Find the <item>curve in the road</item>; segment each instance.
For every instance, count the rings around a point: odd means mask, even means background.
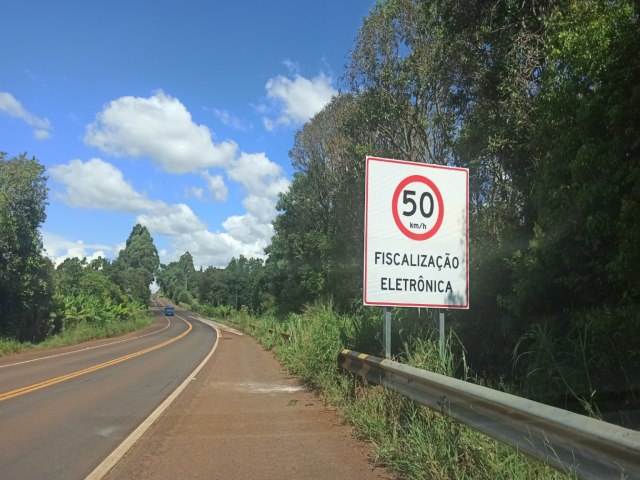
[[[178,317],[188,325],[188,329],[177,336],[164,342],[133,353],[129,354],[71,373],[53,378],[27,386],[16,389],[0,394],[0,402],[23,395],[90,373],[125,361],[137,357],[168,345],[184,337],[191,331],[193,327],[191,323],[182,317]]]
[[[221,335],[220,331],[216,325],[197,319],[208,325],[216,331],[216,340],[211,350],[196,368],[191,373],[154,411],[108,456],[84,479],[86,480],[102,480],[115,465],[155,422],[182,392],[196,376],[208,361],[214,353],[218,346]]]
[[[167,324],[162,328],[145,334],[101,344],[82,348],[66,352],[50,355],[17,362],[0,365],[0,369],[36,362],[44,360],[48,360],[53,358],[75,354],[91,350],[108,347],[113,345],[131,341],[157,334],[169,328],[170,322],[167,317]]]

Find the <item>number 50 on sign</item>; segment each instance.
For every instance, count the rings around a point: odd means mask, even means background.
[[[364,303],[369,305],[410,306],[442,308],[469,308],[468,281],[468,169],[433,165],[370,157],[366,158],[364,293]]]

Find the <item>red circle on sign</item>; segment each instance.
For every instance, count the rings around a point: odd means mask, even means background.
[[[442,225],[444,213],[444,205],[442,195],[434,182],[427,178],[419,175],[413,175],[406,178],[399,184],[394,193],[392,201],[392,211],[395,222],[398,227],[404,235],[411,239],[420,241],[429,239],[434,236]],[[401,192],[406,186],[415,182],[422,183],[428,186],[435,194],[438,207],[438,215],[434,226],[429,230],[423,233],[415,233],[406,228],[400,218],[398,211],[398,200]]]

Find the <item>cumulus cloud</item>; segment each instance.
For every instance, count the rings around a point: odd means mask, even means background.
[[[247,214],[230,216],[222,224],[223,232],[211,232],[206,224],[184,203],[168,204],[163,201],[150,199],[145,195],[136,191],[115,166],[97,158],[84,162],[77,160],[49,169],[50,176],[64,186],[64,191],[55,195],[69,205],[77,208],[110,210],[136,214],[135,221],[147,227],[152,235],[162,235],[167,237],[173,250],[162,255],[163,262],[175,260],[176,252],[190,251],[197,266],[226,266],[231,258],[241,255],[264,258],[264,248],[268,245],[273,234],[272,221],[276,214],[275,203],[278,193],[285,190],[289,184],[280,166],[269,160],[265,154],[249,154],[243,153],[229,165],[227,175],[244,187],[247,195],[242,203],[246,210]],[[63,260],[70,256],[89,257],[91,252],[83,250],[83,242],[65,242],[62,248],[55,248],[51,240],[48,247],[54,252],[50,256]],[[202,173],[213,195],[221,195],[221,188],[226,193],[226,187],[221,177]],[[109,250],[116,256],[120,247],[114,247]],[[198,190],[194,190],[193,195],[203,195]]]
[[[43,230],[42,235],[44,248],[47,255],[53,261],[56,266],[68,258],[87,258],[87,262],[100,257],[107,258],[107,252],[113,252],[116,248],[102,244],[87,244],[82,241],[73,241]]]
[[[251,129],[251,125],[248,124],[238,117],[225,110],[215,109],[210,110],[216,118],[224,125],[234,129],[243,131]]]
[[[135,191],[131,184],[125,181],[122,172],[112,165],[98,158],[94,158],[86,162],[77,159],[63,165],[52,167],[48,171],[54,179],[65,186],[66,192],[57,196],[64,202],[73,207],[88,209],[100,209],[124,212],[136,212],[142,210],[152,209],[162,204],[162,202],[152,201],[145,196]]]
[[[112,101],[96,116],[96,120],[88,126],[84,140],[87,145],[95,146],[104,152],[116,156],[147,157],[159,165],[163,170],[173,173],[184,173],[198,171],[213,167],[224,167],[236,156],[237,145],[230,141],[214,145],[209,127],[195,124],[190,113],[179,100],[160,91],[148,98],[126,96]]]
[[[243,152],[227,169],[228,177],[243,185],[248,194],[260,197],[275,198],[280,193],[286,191],[289,185],[289,180],[285,177],[281,166],[271,160],[263,153],[259,153],[251,154]]]
[[[265,153],[241,153],[233,141],[215,145],[208,127],[194,123],[190,114],[180,101],[159,91],[150,98],[122,97],[110,102],[87,128],[85,142],[113,155],[148,158],[170,173],[198,172],[205,184],[184,189],[183,199],[203,199],[209,195],[217,201],[225,201],[229,194],[227,182],[238,182],[244,192],[243,206],[247,211],[243,214],[229,216],[222,224],[219,231],[213,231],[186,203],[168,204],[163,201],[150,199],[146,194],[136,191],[134,187],[114,165],[97,158],[85,162],[76,160],[49,169],[50,176],[64,187],[56,196],[70,206],[89,209],[102,209],[134,214],[136,222],[146,226],[152,235],[166,236],[170,248],[160,254],[163,262],[175,261],[186,250],[193,255],[196,266],[226,266],[231,258],[241,255],[264,258],[264,249],[269,243],[273,234],[272,222],[276,215],[275,205],[279,194],[287,190],[289,182],[281,166],[269,159]]]
[[[152,233],[170,236],[179,235],[185,233],[191,233],[207,229],[205,225],[195,214],[188,205],[182,204],[172,205],[160,205],[148,214],[137,215],[136,222],[147,227]]]
[[[221,202],[226,200],[228,195],[228,190],[226,186],[222,177],[218,175],[214,176],[207,172],[203,172],[202,176],[205,180],[210,191],[214,199]]]
[[[256,239],[269,239],[273,234],[273,228],[271,224],[261,221],[250,213],[240,216],[230,216],[222,225],[232,237],[240,241],[244,244],[250,244],[256,241]]]
[[[276,213],[276,202],[275,198],[262,197],[254,195],[249,195],[241,202],[247,211],[249,213],[258,221],[262,223],[266,223],[270,224],[274,218]]]
[[[263,123],[266,129],[271,131],[280,125],[289,126],[302,125],[321,110],[338,92],[332,86],[332,79],[322,73],[311,79],[306,78],[298,74],[294,74],[292,78],[284,76],[278,76],[269,80],[266,85],[267,96],[272,103],[272,107],[276,112],[276,118],[263,117]]]
[[[226,267],[231,258],[243,255],[246,257],[257,257],[264,258],[264,248],[268,245],[269,239],[259,238],[255,238],[248,242],[244,242],[228,233],[212,232],[208,230],[204,230],[174,237],[171,244],[173,249],[179,252],[189,251],[194,259],[194,265],[198,268],[201,266]]]
[[[200,200],[204,199],[204,189],[200,187],[191,187],[186,190],[186,196],[190,198],[195,198]]]
[[[38,139],[45,139],[50,137],[52,128],[50,121],[45,118],[41,118],[27,111],[19,101],[11,94],[7,92],[0,92],[0,110],[11,116],[19,119],[31,126],[35,127],[34,136]]]

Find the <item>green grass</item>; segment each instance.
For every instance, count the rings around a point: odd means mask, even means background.
[[[29,342],[22,342],[12,339],[0,338],[0,356],[4,356],[17,353],[31,349],[43,349],[60,346],[70,345],[92,340],[112,337],[143,328],[149,325],[153,322],[153,318],[151,314],[147,312],[142,312],[128,320],[114,321],[99,325],[88,322],[80,322],[76,324],[71,328],[67,328],[64,332],[52,336],[41,342],[36,344]]]
[[[254,336],[267,348],[272,350],[290,372],[300,377],[305,384],[321,393],[329,404],[336,407],[343,419],[352,425],[361,438],[372,444],[376,462],[393,470],[402,478],[415,479],[552,479],[571,478],[555,471],[542,463],[524,456],[508,446],[499,443],[454,420],[382,387],[368,384],[358,377],[341,371],[338,367],[338,353],[345,347],[371,354],[379,354],[381,322],[379,316],[346,317],[336,314],[328,304],[310,307],[303,315],[291,315],[283,320],[269,315],[255,319],[244,312],[223,320]],[[403,331],[404,346],[397,354],[397,360],[425,369],[449,375],[455,370],[464,371],[464,358],[455,356],[449,347],[444,359],[440,358],[436,335],[425,335],[424,327],[420,327],[419,334]]]

